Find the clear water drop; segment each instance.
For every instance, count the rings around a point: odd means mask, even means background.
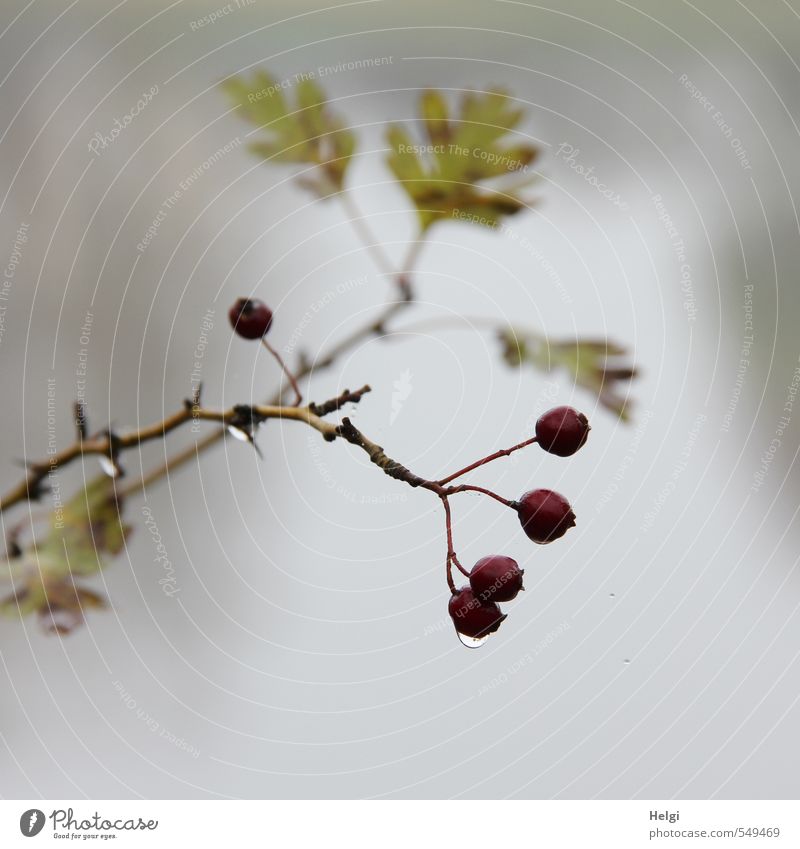
[[[227,425],[227,430],[229,434],[238,440],[244,442],[249,442],[250,438],[249,434],[243,430],[237,427],[231,425]]]
[[[616,597],[616,593],[612,592],[608,594],[610,598],[614,598]]]
[[[625,664],[630,664],[631,662],[631,660],[626,658],[626,659],[623,660],[624,665]]]
[[[112,478],[117,478],[120,474],[120,467],[116,464],[108,457],[104,455],[98,457],[100,466],[105,474]]]
[[[486,641],[490,635],[488,634],[478,638],[469,636],[456,631],[458,637],[462,644],[467,647],[473,649],[482,646]]]

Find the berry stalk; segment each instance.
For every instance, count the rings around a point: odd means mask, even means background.
[[[440,480],[439,483],[444,485],[458,478],[471,471],[497,459],[507,456],[514,452],[537,442],[537,437],[533,437],[507,449],[500,450],[479,460]]]
[[[289,381],[292,388],[295,394],[295,399],[294,406],[299,406],[302,401],[302,394],[298,385],[298,381],[281,356],[276,349],[272,347],[265,337],[262,337],[261,342],[263,346],[273,357],[277,362],[285,375]]]

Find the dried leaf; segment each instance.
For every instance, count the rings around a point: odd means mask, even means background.
[[[635,367],[617,362],[619,358],[626,357],[626,349],[610,341],[593,339],[585,340],[552,341],[531,332],[519,331],[510,328],[501,334],[504,360],[510,365],[518,367],[527,364],[543,372],[551,372],[563,368],[577,385],[587,389],[601,404],[624,420],[628,420],[630,404],[627,388],[623,391],[618,384],[631,380],[637,373]]]
[[[121,514],[122,503],[115,493],[113,480],[104,475],[91,481],[60,509],[51,514],[49,531],[43,539],[31,544],[9,563],[7,576],[13,589],[0,603],[0,613],[17,616],[37,613],[47,630],[62,634],[67,633],[83,622],[85,609],[105,606],[105,598],[75,581],[76,577],[96,573],[105,566],[108,559],[121,551],[130,528],[124,522]]]

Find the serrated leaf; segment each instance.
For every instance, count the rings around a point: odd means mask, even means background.
[[[423,231],[439,219],[463,220],[493,228],[505,215],[512,215],[529,205],[520,191],[536,177],[526,170],[540,152],[534,145],[511,141],[511,135],[524,116],[523,110],[514,108],[508,95],[500,90],[467,95],[462,101],[458,118],[451,118],[444,94],[433,90],[424,93],[420,100],[421,125],[424,136],[423,143],[415,143],[410,132],[401,126],[391,126],[386,134],[391,150],[387,164],[416,207]],[[523,180],[519,178],[520,171],[527,174]]]
[[[231,98],[240,108],[243,116],[262,130],[263,138],[251,144],[249,149],[265,159],[278,162],[314,165],[319,166],[319,173],[304,176],[301,184],[324,196],[341,190],[346,172],[356,147],[356,138],[329,109],[324,93],[313,79],[304,79],[292,86],[279,81],[263,71],[259,71],[248,81],[238,77],[225,80],[223,87]],[[292,88],[295,104],[290,103]]]
[[[630,404],[627,390],[623,392],[618,384],[631,380],[637,373],[635,368],[617,361],[628,354],[626,349],[610,341],[596,339],[560,341],[553,341],[534,333],[509,329],[501,334],[504,359],[509,365],[519,367],[527,364],[544,373],[564,369],[575,384],[588,390],[601,404],[624,420],[628,420]]]

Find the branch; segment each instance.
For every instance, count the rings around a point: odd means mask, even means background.
[[[356,403],[371,389],[368,385],[355,392],[345,391],[339,396],[320,405],[310,404],[304,407],[273,405],[237,405],[227,410],[218,411],[200,407],[197,397],[185,401],[183,408],[157,423],[125,434],[117,434],[107,431],[78,441],[47,459],[29,464],[29,473],[25,479],[0,499],[0,513],[25,499],[36,500],[42,495],[42,484],[47,476],[77,459],[89,455],[105,456],[115,465],[121,453],[149,441],[163,438],[172,431],[193,420],[214,421],[226,427],[238,428],[248,433],[263,421],[273,418],[301,421],[316,429],[329,441],[337,438],[336,426],[323,420],[324,415],[339,409],[346,403]],[[198,450],[199,444],[194,446],[191,456]]]
[[[403,310],[413,302],[414,296],[409,275],[425,241],[421,237],[410,246],[402,271],[395,273],[395,279],[399,294],[399,298],[389,301],[373,321],[351,333],[317,360],[304,362],[293,375],[298,381],[315,371],[330,367],[344,354],[366,339],[387,333],[387,324],[395,315]],[[225,430],[221,429],[212,433],[171,457],[164,463],[145,474],[142,478],[122,489],[122,495],[131,495],[158,481],[169,473],[181,467],[218,442],[223,438]],[[278,406],[286,393],[279,390],[267,403]]]
[[[477,486],[464,484],[452,486],[444,486],[442,482],[426,479],[416,474],[398,462],[387,456],[383,448],[369,439],[354,426],[349,418],[344,418],[341,425],[333,429],[334,434],[333,438],[340,437],[365,451],[371,462],[376,465],[388,476],[406,483],[412,487],[430,490],[446,502],[448,496],[464,492],[477,492],[487,496],[510,508],[516,508],[516,502],[502,497],[490,490]],[[329,432],[324,436],[330,440]],[[525,444],[531,444],[530,440]]]

